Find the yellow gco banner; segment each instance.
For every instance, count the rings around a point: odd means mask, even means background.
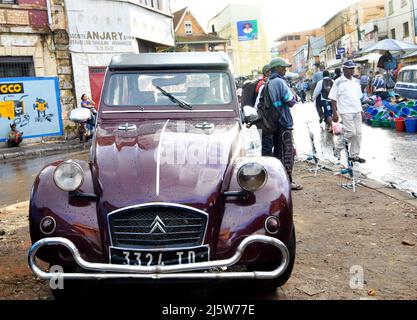
[[[23,83],[11,83],[1,84],[0,82],[0,95],[13,94],[19,94],[24,93],[24,88]]]

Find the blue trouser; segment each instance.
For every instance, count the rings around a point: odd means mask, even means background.
[[[92,131],[94,131],[95,125],[95,117],[93,114],[92,117],[87,123],[86,121],[86,126],[87,130]]]
[[[330,101],[322,99],[322,106],[324,110],[325,119],[328,120],[326,119],[333,116],[333,114],[332,105]]]
[[[318,95],[315,101],[316,109],[320,120],[323,120],[324,118],[324,114],[322,105],[321,96],[322,95]]]

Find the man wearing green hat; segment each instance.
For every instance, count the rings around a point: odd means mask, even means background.
[[[294,183],[292,179],[292,175],[294,160],[294,150],[292,133],[293,127],[293,121],[290,109],[297,103],[297,97],[289,87],[285,79],[285,75],[288,67],[292,67],[283,58],[276,58],[270,61],[269,67],[271,71],[270,77],[267,83],[270,97],[273,107],[277,108],[279,112],[279,128],[273,136],[263,136],[264,141],[263,152],[265,156],[270,156],[272,155],[280,159],[284,166],[290,179],[292,190],[302,190],[303,187]]]

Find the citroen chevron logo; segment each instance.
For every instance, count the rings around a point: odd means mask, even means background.
[[[166,234],[164,227],[166,227],[164,223],[159,216],[156,216],[156,217],[153,221],[151,225],[151,231],[148,233],[150,234],[154,233],[157,230],[159,230],[160,233]]]

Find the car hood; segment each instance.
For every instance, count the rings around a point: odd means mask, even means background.
[[[239,125],[236,119],[222,120],[204,122],[196,120],[176,121],[163,120],[131,121],[127,124],[117,122],[101,123],[97,129],[95,144],[94,164],[96,168],[96,175],[102,189],[101,202],[107,207],[107,211],[138,204],[154,202],[169,202],[192,205],[205,210],[216,201],[232,154],[239,147]],[[120,125],[130,126],[131,131],[119,130]],[[200,129],[203,125],[207,129]]]

